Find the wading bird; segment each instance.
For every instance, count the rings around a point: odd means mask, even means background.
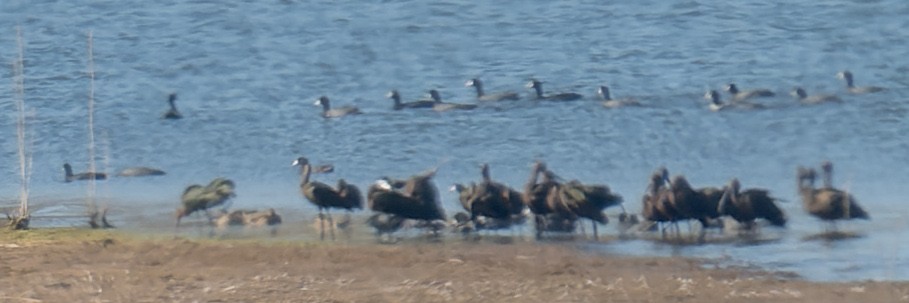
[[[306,199],[318,207],[319,211],[320,227],[320,239],[324,240],[325,235],[324,220],[327,218],[332,239],[334,240],[334,226],[330,211],[331,208],[338,208],[350,211],[357,209],[362,209],[363,199],[358,189],[353,185],[348,184],[342,179],[338,181],[338,189],[335,189],[326,184],[315,181],[310,181],[310,176],[313,168],[306,157],[298,157],[292,164],[292,166],[300,166],[301,181],[300,186],[300,191]]]

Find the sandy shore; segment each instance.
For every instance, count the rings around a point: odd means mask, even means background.
[[[405,243],[393,245],[334,243],[252,239],[240,240],[181,239],[139,235],[118,231],[97,231],[81,229],[45,229],[28,231],[0,231],[0,302],[479,302],[884,302],[909,301],[909,282],[815,283],[798,280],[784,274],[740,269],[715,269],[704,261],[684,258],[649,258],[614,256],[582,252],[571,243],[541,243],[527,242],[507,244],[461,241],[437,243]]]

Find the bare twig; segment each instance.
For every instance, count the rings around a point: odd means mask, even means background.
[[[18,55],[17,60],[13,63],[15,97],[15,101],[17,110],[17,139],[20,181],[20,204],[17,216],[10,221],[10,227],[14,229],[27,229],[30,218],[29,207],[29,183],[31,171],[31,147],[26,145],[26,142],[31,142],[26,135],[26,110],[24,100],[24,46],[21,28],[17,26],[16,30]]]

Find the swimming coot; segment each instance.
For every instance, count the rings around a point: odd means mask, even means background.
[[[116,176],[125,177],[131,177],[152,176],[158,176],[167,174],[163,170],[147,167],[138,166],[140,167],[129,167],[122,170]]]
[[[597,93],[602,99],[602,105],[607,108],[614,108],[628,106],[641,106],[641,104],[636,100],[632,98],[613,99],[610,93],[609,87],[605,85],[601,85],[598,89]]]
[[[326,118],[331,118],[342,117],[348,115],[354,115],[363,113],[356,107],[352,106],[343,106],[338,108],[332,109],[330,106],[330,102],[329,98],[325,96],[322,96],[313,104],[318,106],[321,105],[323,109],[322,116]]]
[[[569,101],[580,100],[582,97],[582,95],[575,93],[560,93],[549,95],[544,95],[542,87],[542,82],[535,79],[531,79],[531,81],[527,83],[526,87],[534,89],[536,98],[540,100],[557,101]]]
[[[842,100],[838,97],[834,95],[821,94],[819,95],[813,95],[809,96],[802,87],[795,87],[791,93],[794,97],[797,97],[800,102],[804,104],[817,104],[833,102],[841,102]]]
[[[386,97],[394,101],[393,110],[399,110],[407,108],[431,108],[435,105],[435,101],[431,100],[421,100],[409,102],[402,102],[400,94],[397,90],[392,90],[387,93]]]
[[[484,91],[482,82],[477,78],[473,78],[465,83],[465,87],[474,87],[476,91],[477,95],[477,99],[481,101],[493,101],[514,100],[518,100],[520,99],[518,94],[514,92],[504,92],[492,94],[486,94]]]
[[[837,76],[840,79],[844,80],[846,83],[847,89],[850,93],[857,94],[873,93],[882,91],[885,89],[881,87],[871,86],[864,86],[860,87],[854,85],[852,72],[845,70],[838,73]]]
[[[176,94],[172,92],[169,96],[168,102],[170,107],[170,109],[163,114],[161,118],[168,119],[180,119],[183,117],[182,116],[175,106]]]
[[[69,182],[77,180],[104,180],[108,177],[105,173],[93,172],[73,173],[71,165],[69,163],[65,163],[63,166],[65,174],[65,182]]]
[[[710,101],[709,108],[712,111],[718,111],[734,109],[748,110],[749,109],[762,109],[765,107],[759,104],[749,103],[742,101],[737,102],[733,103],[724,103],[721,99],[720,94],[715,90],[710,90],[705,94],[704,98]]]
[[[737,102],[746,100],[751,98],[760,97],[770,97],[775,96],[775,93],[767,89],[756,89],[740,91],[734,83],[730,83],[725,86],[725,90],[732,95],[732,102]]]
[[[471,110],[476,108],[478,106],[475,104],[465,104],[451,103],[443,102],[441,98],[440,94],[436,89],[432,89],[428,92],[435,103],[432,110],[436,111],[441,112],[453,110]]]

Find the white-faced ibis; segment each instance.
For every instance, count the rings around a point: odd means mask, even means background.
[[[668,179],[668,169],[661,167],[651,175],[647,190],[645,194],[642,198],[642,208],[641,215],[645,220],[656,223],[658,225],[665,223],[669,223],[673,222],[674,209],[670,211],[665,208],[672,206],[668,203],[671,193],[667,185]],[[659,228],[663,234],[665,237],[665,228]]]
[[[559,189],[559,197],[569,208],[575,215],[581,218],[586,218],[592,220],[592,226],[595,239],[598,239],[597,223],[604,224],[609,223],[604,211],[606,208],[614,206],[622,206],[622,196],[612,192],[607,185],[595,185],[583,184],[577,180],[573,180],[562,184]]]
[[[798,186],[805,211],[814,216],[826,222],[830,222],[835,229],[837,220],[865,219],[870,219],[868,213],[860,206],[852,195],[834,188],[826,188],[815,189],[814,184],[816,176],[815,169],[799,167],[797,173]]]
[[[342,180],[339,180],[339,188],[335,189],[326,184],[315,181],[310,181],[310,175],[312,171],[312,167],[307,158],[303,157],[298,157],[292,164],[292,166],[300,166],[301,178],[300,188],[301,192],[306,199],[318,207],[320,220],[325,220],[326,213],[330,229],[332,239],[334,239],[334,231],[333,222],[330,213],[330,208],[340,208],[350,211],[354,209],[362,209],[363,199],[359,191],[355,186],[348,184]],[[320,229],[320,239],[324,240],[325,232],[323,223]]]
[[[229,199],[235,196],[235,185],[233,181],[225,178],[215,178],[208,185],[204,186],[196,184],[188,186],[181,196],[181,205],[176,212],[176,223],[175,227],[178,227],[182,218],[188,216],[197,211],[206,211],[211,208],[224,205]]]
[[[524,204],[519,193],[507,186],[491,180],[488,164],[481,164],[481,171],[482,181],[476,185],[464,208],[470,212],[472,220],[476,220],[477,216],[483,216],[491,219],[509,221],[514,217],[521,216],[524,208]]]
[[[445,214],[440,202],[438,192],[432,180],[436,170],[432,170],[413,176],[405,181],[391,182],[387,179],[380,179],[370,186],[367,193],[367,199],[369,207],[373,211],[392,215],[406,219],[420,220],[424,221],[445,220]],[[391,183],[401,183],[394,185]]]
[[[549,171],[544,163],[540,161],[536,161],[533,165],[530,178],[525,185],[522,199],[526,205],[535,216],[535,225],[537,238],[541,238],[544,231],[560,231],[569,230],[565,227],[571,226],[570,230],[573,230],[574,222],[578,217],[566,203],[560,198],[559,191],[561,183],[557,181],[558,177],[553,172]],[[544,177],[539,181],[540,175]]]
[[[764,219],[774,226],[784,227],[787,220],[785,215],[781,209],[775,204],[776,199],[770,196],[769,190],[752,188],[741,191],[738,179],[734,178],[730,182],[725,191],[721,197],[717,210],[721,215],[728,215],[744,226],[746,229],[751,230],[756,219]]]
[[[394,215],[382,213],[376,213],[369,217],[366,222],[367,224],[375,229],[378,242],[394,242],[392,234],[403,227],[406,220],[406,218]],[[383,236],[389,236],[389,240],[386,241]]]

